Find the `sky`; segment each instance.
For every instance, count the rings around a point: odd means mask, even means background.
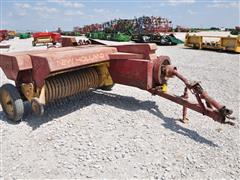
[[[172,21],[174,27],[177,25],[188,27],[198,27],[202,28],[213,27],[230,27],[232,28],[240,24],[240,0],[178,0],[0,0],[0,29],[11,29],[19,31],[50,31],[57,30],[58,26],[63,30],[72,30],[74,26],[81,26],[94,23],[100,23],[117,18],[130,18],[139,17],[143,15],[150,16],[159,16],[167,18]]]

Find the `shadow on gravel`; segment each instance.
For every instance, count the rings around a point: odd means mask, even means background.
[[[231,51],[223,51],[211,49],[202,49],[201,51],[211,52],[222,53],[235,55],[239,55],[239,53]],[[184,50],[201,50],[196,48],[195,48],[183,47]]]
[[[51,103],[45,107],[45,113],[43,116],[39,117],[34,116],[31,112],[29,104],[25,104],[25,110],[26,112],[22,121],[26,121],[33,129],[37,129],[39,127],[43,124],[48,122],[54,119],[64,116],[89,105],[94,104],[103,105],[103,104],[115,107],[129,111],[145,110],[158,117],[164,121],[163,126],[168,129],[176,133],[180,134],[189,138],[199,143],[204,144],[215,147],[219,147],[211,141],[203,137],[193,130],[188,129],[182,126],[177,123],[177,119],[166,117],[163,115],[154,101],[144,101],[138,100],[133,97],[119,95],[101,91],[95,90],[96,91],[91,91],[83,93],[67,98],[54,102],[56,103]],[[1,120],[6,121],[10,123],[3,114],[1,111],[0,113]]]

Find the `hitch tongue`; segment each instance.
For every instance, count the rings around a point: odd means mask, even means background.
[[[208,116],[212,118],[214,120],[221,123],[226,124],[234,125],[234,123],[230,121],[226,121],[226,117],[228,119],[234,120],[235,118],[230,116],[233,112],[232,110],[228,109],[224,106],[219,103],[214,99],[208,95],[208,94],[202,87],[199,82],[191,82],[181,74],[177,71],[177,69],[170,65],[168,65],[164,67],[163,75],[164,73],[165,77],[171,77],[175,76],[181,80],[185,85],[186,87],[185,86],[184,92],[182,96],[176,96],[176,95],[161,91],[161,88],[157,87],[153,88],[148,91],[152,93],[153,94],[158,95],[176,103],[183,106],[183,118],[181,121],[185,123],[188,122],[187,113],[187,108],[188,108]],[[190,102],[188,99],[188,90],[196,97],[197,103]]]
[[[208,95],[208,93],[204,90],[203,89],[199,83],[195,83],[197,84],[194,84],[193,88],[192,88],[195,95],[196,96],[198,96],[199,93],[200,98],[205,100],[208,107],[212,108],[210,109],[216,108],[216,109],[222,117],[220,122],[222,123],[229,124],[229,121],[226,121],[226,117],[228,119],[235,120],[235,117],[233,117],[230,115],[234,112],[231,110],[226,108],[226,106],[224,106],[219,103],[214,99]],[[232,121],[231,123],[233,123]]]

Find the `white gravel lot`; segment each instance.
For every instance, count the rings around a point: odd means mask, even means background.
[[[93,91],[80,95],[67,101],[47,106],[45,115],[37,118],[33,115],[26,115],[20,124],[13,124],[7,121],[0,107],[1,147],[1,176],[7,179],[24,178],[34,179],[55,178],[59,179],[82,178],[111,178],[124,179],[129,178],[184,179],[238,179],[240,175],[240,163],[239,104],[239,54],[189,49],[180,44],[179,46],[158,46],[157,55],[168,55],[181,72],[193,80],[200,80],[204,88],[215,98],[230,108],[234,110],[234,115],[237,119],[237,126],[222,125],[213,121],[209,118],[195,112],[189,111],[190,124],[183,124],[177,120],[181,117],[181,107],[169,101],[138,89],[121,85],[116,85],[111,92]],[[43,46],[32,48],[30,39],[26,40],[15,40],[8,41],[12,45],[10,51],[45,48]],[[174,78],[168,82],[171,91],[182,94],[183,85]],[[1,85],[8,81],[1,71]]]

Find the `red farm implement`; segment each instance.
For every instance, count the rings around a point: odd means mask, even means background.
[[[34,41],[33,39],[32,45],[35,46],[38,44],[45,44],[52,43],[53,45],[57,45],[56,44],[59,40],[61,36],[59,33],[45,32],[36,32],[38,33],[34,33],[33,35]]]
[[[150,93],[167,99],[183,106],[183,121],[187,121],[187,109],[191,109],[197,112],[207,116],[218,122],[234,124],[230,121],[225,120],[231,118],[232,111],[209,96],[198,82],[191,82],[181,75],[175,66],[171,65],[169,57],[165,56],[158,56],[154,53],[158,47],[154,44],[138,44],[111,46],[90,44],[82,46],[57,48],[45,50],[1,54],[0,65],[7,77],[15,82],[15,86],[8,84],[4,84],[0,90],[0,99],[4,112],[9,119],[13,121],[17,121],[21,120],[24,110],[23,101],[31,101],[32,111],[39,115],[43,115],[45,104],[85,91],[98,88],[108,90],[116,83],[139,88]],[[169,79],[174,77],[178,78],[185,86],[182,96],[177,96],[167,91],[167,83]],[[188,98],[190,91],[195,97],[197,102],[191,102]]]
[[[0,42],[4,40],[8,40],[9,38],[8,34],[8,30],[0,30]]]

